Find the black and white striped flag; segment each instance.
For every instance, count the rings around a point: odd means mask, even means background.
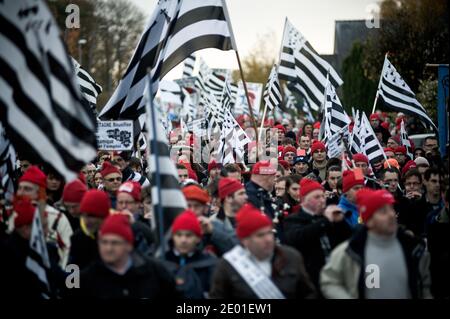
[[[102,88],[86,70],[72,57],[72,62],[75,68],[75,70],[82,95],[82,96],[96,115],[97,96],[102,92]]]
[[[230,81],[230,75],[226,80],[225,86],[224,95],[222,99],[222,104],[224,107],[224,109],[230,110],[233,108],[236,101],[236,97],[238,89],[238,86]]]
[[[160,80],[174,67],[195,51],[206,48],[214,48],[222,50],[231,50],[235,48],[234,39],[228,21],[228,15],[225,4],[222,0],[211,0],[207,1],[197,0],[174,0],[170,1],[159,1],[155,10],[144,31],[131,61],[114,94],[99,114],[100,118],[111,119],[137,119],[145,110],[145,104],[143,99],[147,73],[150,69],[152,88],[152,96],[155,96]]]
[[[5,131],[1,122],[0,123],[0,176],[1,186],[4,192],[4,196],[6,200],[12,201],[15,191],[15,183],[14,179],[16,160],[16,154],[13,147],[8,139],[7,139]]]
[[[400,134],[401,140],[401,145],[406,147],[407,155],[406,153],[407,157],[411,160],[414,159],[411,143],[409,139],[408,135],[405,129],[404,121],[402,119],[401,124]]]
[[[328,69],[330,72],[330,81],[335,88],[339,86],[344,82],[330,64],[320,57],[305,38],[286,18],[284,29],[282,44],[282,50],[280,54],[280,61],[278,70],[279,78],[296,83],[291,87],[296,90],[307,99],[309,105],[314,111],[318,111],[321,104],[323,103],[326,80]]]
[[[334,88],[329,81],[326,86],[326,93],[325,91],[326,97],[325,101],[324,110],[325,114],[329,114],[329,121],[330,119],[329,126],[331,135],[332,135],[340,131],[346,126],[347,126],[352,122],[346,113]]]
[[[47,276],[47,272],[50,268],[50,263],[47,248],[46,242],[42,225],[40,214],[37,208],[36,209],[33,219],[31,231],[31,235],[29,244],[30,246],[29,253],[26,260],[26,266],[31,272],[35,274],[38,279],[40,283],[40,288],[42,292],[42,297],[46,299],[50,298],[50,288]]]
[[[402,112],[418,118],[427,125],[432,127],[437,132],[437,127],[428,115],[422,105],[418,102],[414,93],[402,78],[395,68],[390,62],[386,56],[381,74],[377,93],[378,95],[378,100],[386,107],[397,112]]]
[[[191,77],[193,74],[196,58],[195,54],[193,53],[186,58],[184,62],[184,66],[182,76],[182,78]]]
[[[96,157],[96,120],[89,107],[83,104],[73,65],[60,36],[60,32],[47,6],[45,1],[4,1],[0,3],[0,111],[7,136],[17,152],[29,154],[32,160],[48,164],[69,181],[75,178],[82,167]]]
[[[274,64],[271,70],[268,81],[267,82],[264,90],[263,97],[265,103],[271,112],[277,105],[278,107],[281,103],[282,99],[280,84],[278,78],[277,70],[277,66],[278,65]]]
[[[362,153],[361,148],[361,144],[360,135],[361,137],[360,130],[361,130],[360,119],[359,110],[356,110],[356,112],[353,116],[354,120],[354,124],[352,132],[350,136],[349,146],[351,154]]]
[[[223,164],[233,163],[237,162],[239,163],[243,163],[245,150],[244,146],[252,141],[250,139],[247,135],[237,122],[230,111],[231,110],[225,110],[225,118],[223,123],[223,127],[221,131],[220,144],[219,142],[218,153],[220,157],[218,161]]]
[[[366,115],[363,111],[360,121],[360,133],[361,149],[368,158],[371,166],[384,160],[386,160],[386,156],[382,147],[374,132]]]

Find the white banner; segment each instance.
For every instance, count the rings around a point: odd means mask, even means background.
[[[98,121],[98,127],[96,135],[97,137],[98,149],[101,150],[113,151],[126,150],[132,150],[133,146],[133,121],[129,120],[124,120],[122,121]]]

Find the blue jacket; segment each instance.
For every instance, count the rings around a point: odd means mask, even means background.
[[[349,202],[345,195],[342,195],[340,199],[338,206],[339,207],[344,211],[345,219],[346,222],[353,228],[358,225],[359,214],[358,211],[357,206]]]

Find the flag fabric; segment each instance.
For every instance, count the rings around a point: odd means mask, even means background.
[[[326,86],[326,93],[325,91],[326,96],[324,108],[325,114],[329,115],[328,119],[330,120],[329,125],[330,131],[332,135],[342,130],[346,126],[348,126],[351,122],[342,105],[339,98],[336,93],[334,88],[329,81]]]
[[[12,201],[15,191],[15,183],[14,179],[16,162],[16,154],[14,149],[9,140],[7,139],[5,131],[1,122],[0,123],[0,178],[1,186],[4,192],[4,196],[6,200]]]
[[[349,145],[350,151],[352,154],[361,153],[361,149],[360,130],[361,130],[360,123],[360,119],[359,110],[356,110],[356,112],[353,116],[354,120],[354,124],[352,132],[350,136],[350,140]]]
[[[186,118],[188,122],[194,120],[196,116],[196,109],[191,97],[189,93],[186,89],[182,88],[182,92],[181,90],[182,95],[183,105],[181,113],[182,118]]]
[[[44,234],[41,220],[39,210],[36,208],[34,215],[32,224],[30,240],[29,245],[30,246],[29,253],[26,260],[26,268],[31,272],[35,274],[40,284],[40,288],[42,292],[42,296],[45,300],[50,298],[50,288],[47,276],[47,272],[50,268],[50,263]]]
[[[412,148],[411,143],[408,137],[408,135],[405,129],[404,121],[402,119],[401,123],[400,134],[401,140],[401,145],[406,147],[407,153],[407,158],[408,156],[411,161],[414,158]]]
[[[27,154],[32,161],[46,163],[58,172],[68,181],[74,179],[82,167],[96,157],[96,119],[87,105],[83,104],[73,65],[60,36],[60,31],[44,1],[23,1],[6,1],[0,4],[0,74],[0,111],[7,136],[18,153]]]
[[[271,111],[277,106],[281,104],[282,98],[280,84],[278,78],[277,70],[277,66],[275,63],[271,70],[268,81],[267,82],[264,90],[263,97],[264,100],[266,105],[269,109]]]
[[[184,62],[184,66],[182,76],[182,78],[191,77],[193,74],[193,72],[195,64],[196,59],[195,54],[191,54],[186,58]]]
[[[419,118],[423,122],[432,127],[437,133],[437,128],[431,118],[427,115],[426,111],[418,101],[414,93],[402,78],[395,68],[390,62],[386,55],[381,74],[377,93],[378,95],[378,99],[384,106],[393,111],[402,112],[411,116]]]
[[[386,160],[386,156],[382,147],[375,134],[365,113],[363,111],[360,123],[361,127],[360,130],[361,149],[368,158],[371,165],[372,166],[377,163],[381,161]]]
[[[97,96],[102,92],[102,88],[86,70],[72,57],[72,63],[73,63],[82,95],[83,98],[96,115],[97,112],[96,108],[97,102]]]
[[[214,48],[222,50],[230,50],[235,48],[233,35],[228,23],[225,3],[220,0],[182,0],[180,1],[159,1],[156,8],[143,33],[131,61],[114,94],[99,114],[100,118],[115,119],[137,119],[145,110],[145,103],[143,98],[146,80],[146,75],[150,69],[152,88],[152,96],[155,96],[160,80],[174,67],[195,51],[206,48]]]
[[[230,110],[233,108],[236,101],[236,97],[238,89],[238,86],[230,81],[230,76],[226,78],[224,94],[222,101],[222,105],[224,106],[224,109]]]
[[[221,131],[222,129],[223,123],[225,119],[225,113],[222,108],[221,104],[217,101],[214,95],[205,95],[204,99],[206,111],[207,130],[209,139],[212,135]]]
[[[293,82],[292,88],[296,90],[307,99],[309,105],[314,111],[318,111],[320,106],[323,102],[327,73],[329,72],[331,84],[335,87],[342,85],[343,81],[330,64],[323,59],[319,55],[301,33],[286,19],[284,29],[282,44],[282,50],[280,54],[280,61],[278,70],[279,78],[288,81]]]

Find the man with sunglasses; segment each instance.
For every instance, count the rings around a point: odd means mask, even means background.
[[[122,172],[118,168],[114,166],[109,162],[104,162],[102,167],[101,174],[103,178],[104,191],[107,192],[110,199],[112,208],[116,208],[116,193],[122,183]]]

